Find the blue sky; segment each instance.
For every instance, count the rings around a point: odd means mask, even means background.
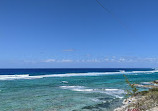
[[[158,44],[158,13],[158,0],[97,0],[106,8],[111,12],[106,11],[94,0],[0,0],[0,67],[3,68],[69,68],[94,67],[98,68],[121,67],[158,67],[158,50],[157,52]]]

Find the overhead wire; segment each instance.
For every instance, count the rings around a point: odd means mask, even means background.
[[[104,6],[103,6],[101,2],[98,1],[100,0],[96,0],[97,3],[107,12],[121,25],[127,30],[128,30],[127,26],[117,17],[114,13]]]

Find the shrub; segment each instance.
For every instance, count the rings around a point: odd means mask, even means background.
[[[135,84],[131,84],[128,79],[125,75],[123,75],[125,78],[126,83],[129,85],[130,89],[125,91],[127,92],[126,96],[135,96],[138,91],[138,89],[133,85]]]

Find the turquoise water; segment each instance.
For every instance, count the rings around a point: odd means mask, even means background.
[[[60,71],[42,71],[29,71],[27,70],[23,71],[19,70],[13,71],[1,71],[0,80],[0,111],[111,111],[115,108],[121,105],[125,95],[125,91],[128,87],[125,82],[123,75],[124,73],[132,82],[136,83],[143,84],[143,82],[149,82],[154,80],[158,78],[158,71],[146,71],[148,70],[137,72],[131,70],[129,71],[122,71],[120,72],[113,69],[112,68],[113,72],[104,70],[99,72],[98,70],[92,72],[87,70],[87,73],[81,69],[75,73],[75,71],[63,71],[63,72],[58,69]],[[28,71],[30,74],[28,76]],[[16,75],[21,75],[19,76]]]

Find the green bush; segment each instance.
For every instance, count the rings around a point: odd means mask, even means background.
[[[138,89],[133,85],[135,84],[131,84],[126,76],[127,75],[123,75],[125,78],[125,82],[129,85],[130,89],[125,91],[127,92],[126,96],[135,96],[136,94],[137,92],[138,94]]]
[[[149,89],[149,91],[158,91],[158,88],[151,88],[153,89]]]

